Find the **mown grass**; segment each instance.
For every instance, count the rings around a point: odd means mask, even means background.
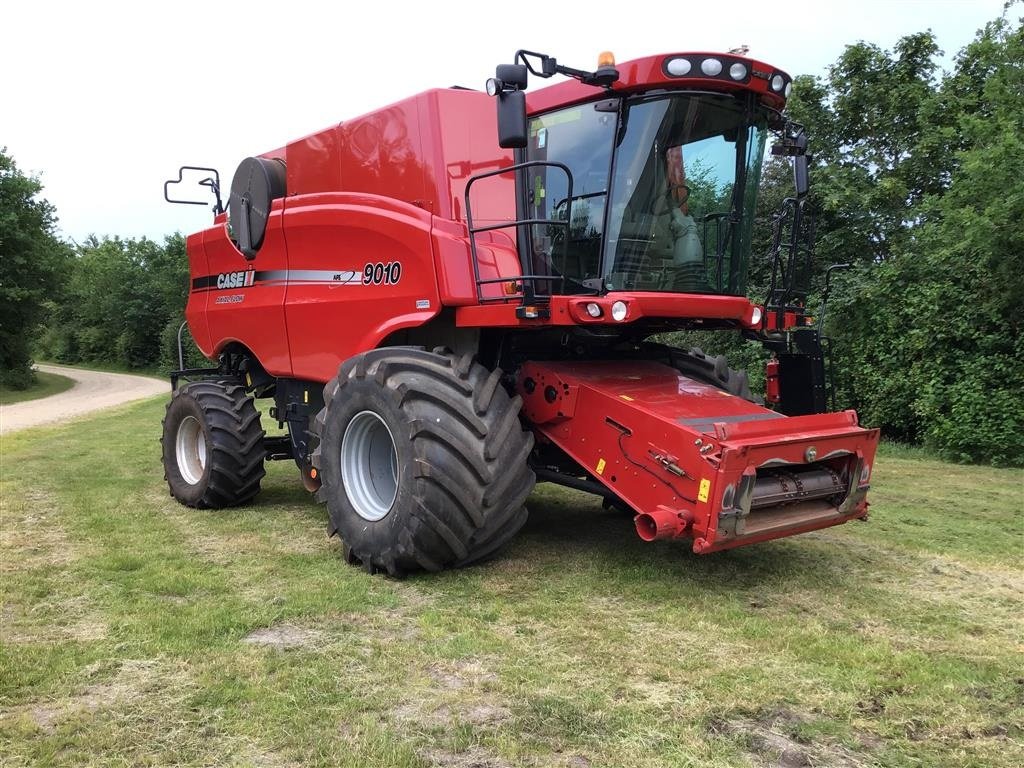
[[[294,466],[273,464],[255,505],[211,513],[181,507],[168,498],[159,462],[160,401],[147,401],[73,426],[4,436],[2,459],[0,706],[0,765],[515,766],[728,766],[741,765],[1018,766],[1024,763],[1024,689],[1021,555],[1024,551],[1021,472],[949,465],[886,451],[877,463],[871,522],[701,558],[674,544],[645,545],[634,536],[630,521],[586,496],[541,485],[531,500],[531,522],[495,561],[463,571],[391,581],[343,565],[337,541],[325,538],[324,513],[301,489]]]
[[[23,390],[13,389],[0,384],[0,405],[7,405],[46,397],[66,391],[74,385],[74,380],[64,376],[39,371],[35,371],[35,384]]]

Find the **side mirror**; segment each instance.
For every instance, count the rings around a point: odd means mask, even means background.
[[[520,90],[497,92],[497,113],[498,143],[501,148],[525,148],[527,144],[528,133],[525,92]]]
[[[513,64],[511,65],[506,64],[496,66],[496,78],[502,83],[504,88],[508,89],[525,90],[527,87],[528,75],[528,68],[524,65]]]
[[[810,155],[806,154],[802,154],[793,158],[794,182],[797,198],[801,199],[805,197],[809,190],[809,167]]]
[[[787,122],[784,128],[781,141],[773,145],[771,149],[772,154],[778,156],[788,156],[793,158],[794,184],[797,198],[802,199],[807,195],[809,188],[809,181],[808,172],[811,155],[807,153],[808,138],[803,126]]]

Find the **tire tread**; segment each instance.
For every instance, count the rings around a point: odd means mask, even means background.
[[[536,480],[527,460],[533,446],[533,435],[520,423],[521,398],[511,397],[500,384],[502,372],[483,367],[470,355],[457,356],[443,348],[429,351],[414,346],[373,349],[341,363],[337,376],[324,386],[325,408],[312,421],[312,432],[321,440],[311,459],[317,469],[324,465],[323,438],[331,419],[332,404],[344,402],[346,387],[355,382],[372,381],[404,416],[416,463],[411,472],[413,508],[407,511],[406,524],[385,544],[372,551],[357,542],[344,542],[351,556],[369,570],[398,575],[414,570],[435,571],[469,564],[493,555],[519,531],[528,517],[524,504]],[[327,489],[326,484],[315,497],[327,503],[332,528],[345,539],[345,519],[340,508],[344,488]]]
[[[219,381],[197,381],[178,389],[172,394],[163,423],[164,432],[162,438],[165,475],[172,496],[185,505],[197,508],[214,509],[242,504],[250,500],[259,492],[262,479],[265,475],[263,442],[265,435],[253,400],[241,385]],[[176,460],[174,444],[178,425],[171,413],[187,406],[180,398],[191,399],[202,415],[207,439],[207,458],[209,471],[200,493],[196,494],[196,486],[185,484],[178,471],[168,471]]]

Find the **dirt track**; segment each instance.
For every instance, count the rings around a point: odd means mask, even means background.
[[[51,365],[39,365],[38,370],[71,378],[76,382],[72,388],[64,392],[44,398],[0,406],[0,434],[5,434],[30,427],[45,424],[60,423],[91,412],[164,393],[169,395],[170,383],[147,377],[94,371]]]

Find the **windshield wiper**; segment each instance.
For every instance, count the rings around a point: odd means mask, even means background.
[[[708,244],[708,222],[715,222],[715,259],[716,291],[723,291],[722,274],[725,256],[731,240],[735,225],[739,224],[741,218],[739,213],[734,206],[733,210],[715,212],[704,215],[701,220],[704,226],[703,233],[703,243]]]

